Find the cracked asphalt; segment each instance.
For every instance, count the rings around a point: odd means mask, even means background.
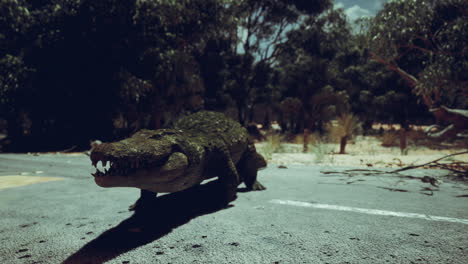
[[[152,207],[137,213],[127,211],[128,206],[138,198],[139,190],[130,188],[99,188],[90,175],[93,170],[88,157],[82,154],[42,154],[38,155],[18,154],[0,154],[0,263],[66,263],[167,263],[383,263],[468,263],[468,185],[443,179],[444,172],[432,170],[414,170],[404,174],[417,177],[429,176],[442,178],[441,184],[437,187],[419,180],[389,175],[348,177],[338,174],[324,174],[320,171],[347,169],[312,166],[291,166],[283,169],[273,165],[259,172],[259,181],[269,189],[258,192],[238,192],[238,198],[227,208],[218,208],[216,201],[216,182],[211,182],[181,193],[162,195]]]

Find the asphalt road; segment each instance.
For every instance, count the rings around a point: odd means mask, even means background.
[[[163,195],[153,207],[135,214],[126,210],[137,198],[140,191],[129,188],[99,188],[90,175],[93,170],[87,156],[44,154],[38,156],[2,154],[0,158],[0,263],[66,263],[319,263],[468,263],[468,185],[445,181],[437,188],[420,180],[390,176],[366,176],[349,178],[342,175],[324,175],[321,171],[339,169],[322,167],[292,166],[286,169],[271,165],[260,173],[259,179],[269,189],[259,192],[238,192],[238,198],[227,208],[217,208],[213,182],[183,193]],[[406,173],[412,176],[442,176],[444,172],[416,170]],[[57,181],[33,183],[36,179],[50,180],[50,176]]]

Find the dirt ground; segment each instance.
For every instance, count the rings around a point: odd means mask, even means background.
[[[407,154],[404,156],[398,146],[386,147],[382,147],[382,142],[378,137],[366,136],[359,136],[352,141],[346,148],[347,154],[338,154],[339,150],[339,144],[329,143],[310,144],[308,153],[302,153],[303,148],[303,144],[282,143],[272,151],[271,142],[267,141],[256,143],[257,150],[266,157],[270,164],[281,165],[313,165],[338,166],[385,167],[394,167],[394,168],[412,165],[417,165],[426,163],[450,154],[466,151],[468,149],[458,148],[451,148],[447,146],[441,149],[430,148],[426,146],[420,146],[410,145],[407,150]],[[457,162],[468,163],[468,154],[454,156],[441,161],[445,162]]]

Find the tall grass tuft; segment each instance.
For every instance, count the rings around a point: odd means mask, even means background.
[[[335,122],[331,122],[325,127],[328,133],[330,138],[335,142],[340,142],[340,154],[346,154],[345,150],[347,143],[353,136],[361,131],[361,124],[358,118],[352,114],[346,113],[338,117]]]
[[[267,160],[271,160],[273,153],[279,152],[282,147],[282,136],[276,133],[273,133],[266,136],[265,144],[263,144],[262,148],[258,150],[260,154],[264,156]]]
[[[314,161],[315,163],[319,163],[323,162],[327,155],[331,153],[333,147],[328,144],[327,144],[320,140],[316,140],[314,144],[311,147],[311,151],[314,155]]]

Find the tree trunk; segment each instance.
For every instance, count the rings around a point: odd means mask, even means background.
[[[160,101],[157,97],[152,107],[152,112],[153,114],[151,118],[152,123],[151,125],[153,126],[152,129],[160,129],[162,124],[162,115],[161,110],[162,112],[162,108],[161,99]]]
[[[309,149],[308,150],[309,138],[309,129],[305,128],[303,134],[303,152],[306,153],[307,153]]]
[[[339,154],[346,154],[345,150],[348,138],[347,134],[346,136],[341,137],[340,144],[340,150]]]
[[[403,155],[407,155],[407,135],[406,130],[403,126],[400,130],[400,146],[401,154]]]
[[[238,101],[239,102],[236,102],[238,118],[239,123],[243,126],[245,126],[246,116],[246,109],[245,105]]]
[[[263,129],[266,129],[267,130],[271,128],[271,124],[270,113],[268,106],[265,111],[265,114],[263,122]]]

